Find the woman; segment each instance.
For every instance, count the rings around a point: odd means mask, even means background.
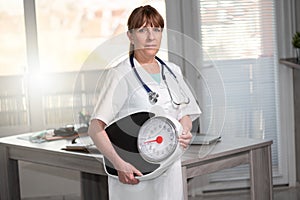
[[[181,164],[180,160],[176,161],[167,171],[157,178],[145,181],[139,181],[135,176],[142,176],[142,173],[134,167],[134,163],[127,163],[116,153],[105,131],[105,127],[115,119],[134,112],[147,110],[154,113],[167,114],[177,119],[183,127],[183,131],[179,139],[180,144],[183,148],[187,148],[192,136],[190,132],[192,125],[192,120],[198,117],[201,112],[191,92],[188,88],[184,81],[179,67],[172,63],[166,62],[166,64],[175,75],[188,100],[181,105],[173,101],[180,99],[172,95],[172,99],[165,82],[161,81],[162,75],[169,73],[156,58],[156,55],[160,47],[164,25],[164,21],[161,15],[152,7],[148,5],[136,8],[131,14],[128,20],[128,30],[127,34],[130,41],[130,56],[115,67],[105,72],[105,83],[101,90],[97,104],[90,124],[89,133],[95,144],[99,150],[113,165],[118,172],[118,180],[109,176],[109,199],[148,199],[165,200],[170,199],[174,200],[183,198],[183,193],[181,169]],[[141,80],[154,92],[156,92],[152,100],[148,96],[150,95],[141,82]]]

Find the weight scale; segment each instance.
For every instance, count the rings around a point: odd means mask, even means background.
[[[182,132],[182,125],[175,119],[168,116],[159,116],[149,112],[137,112],[120,119],[119,119],[112,123],[105,129],[115,150],[123,160],[130,163],[138,169],[144,175],[135,177],[140,180],[146,180],[155,178],[162,174],[164,171],[182,155],[183,151],[178,141],[178,137]],[[117,170],[113,168],[111,162],[104,157],[104,168],[107,174],[113,177],[118,178]]]

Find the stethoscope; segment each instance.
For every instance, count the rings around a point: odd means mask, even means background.
[[[172,71],[166,64],[164,64],[166,63],[156,56],[155,55],[155,59],[161,64],[162,68],[161,72],[163,81],[167,87],[168,92],[172,103],[177,106],[178,106],[185,104],[189,104],[190,103],[190,99],[189,98],[181,88],[176,76]],[[184,101],[180,102],[176,102],[173,98],[169,87],[167,83],[166,78],[164,71],[164,67],[168,68],[167,69],[172,75],[176,81],[180,89],[181,94],[184,96],[185,96]],[[137,71],[135,67],[133,57],[134,59],[134,54],[131,54],[130,57],[130,64],[134,71],[136,76],[139,80],[148,94],[148,98],[150,103],[153,105],[156,103],[157,103],[159,95],[155,92],[151,90],[141,78]]]

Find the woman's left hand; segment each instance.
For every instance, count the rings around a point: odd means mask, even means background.
[[[190,143],[191,139],[192,139],[192,135],[191,132],[185,129],[181,132],[183,133],[179,136],[179,142],[181,146],[185,149],[187,148]]]

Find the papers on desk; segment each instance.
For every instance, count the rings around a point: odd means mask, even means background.
[[[213,135],[199,134],[193,134],[193,136],[191,144],[194,144],[207,145],[215,143],[221,140],[221,136],[217,135]]]

